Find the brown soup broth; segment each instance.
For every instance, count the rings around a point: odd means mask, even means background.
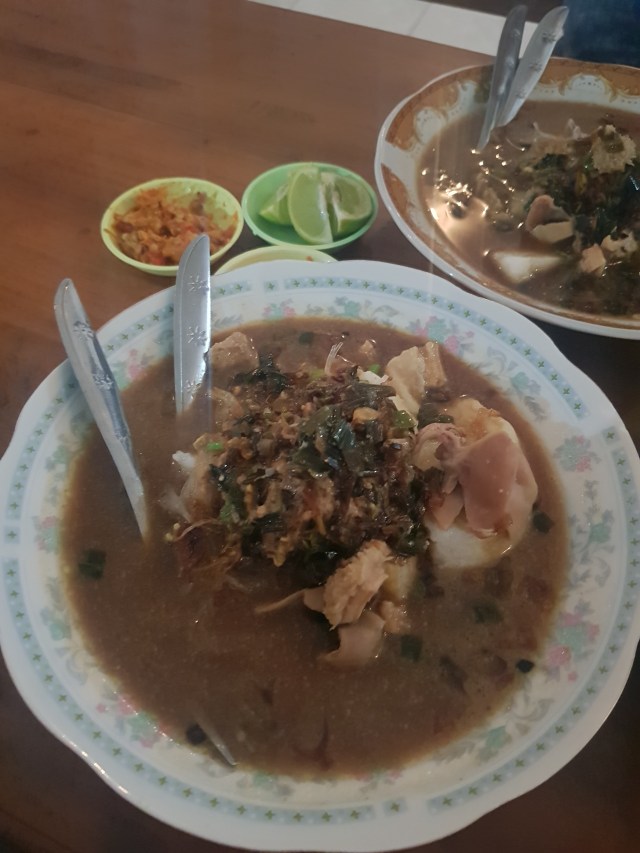
[[[562,243],[557,251],[566,253],[566,260],[549,272],[536,272],[520,284],[511,283],[493,257],[494,252],[526,253],[533,255],[545,255],[556,249],[540,242],[521,227],[511,230],[500,230],[491,223],[485,212],[485,204],[472,191],[469,202],[462,206],[450,202],[457,189],[464,194],[472,188],[483,163],[492,172],[492,165],[517,164],[523,155],[512,142],[531,139],[534,121],[544,133],[562,134],[569,118],[573,120],[585,134],[591,133],[604,121],[615,125],[620,131],[630,135],[640,149],[640,117],[629,113],[576,103],[557,103],[528,101],[508,126],[495,130],[489,143],[481,153],[474,152],[473,147],[479,135],[482,116],[465,117],[454,122],[435,138],[423,155],[418,171],[419,193],[425,210],[455,249],[456,253],[484,279],[521,294],[528,300],[589,314],[616,315],[640,313],[640,270],[635,262],[630,270],[620,264],[610,265],[602,277],[582,275],[568,246]]]
[[[402,766],[484,722],[527,678],[516,665],[523,660],[536,662],[565,578],[567,547],[559,489],[549,463],[529,426],[485,379],[448,353],[443,354],[453,394],[469,394],[501,412],[516,428],[540,488],[538,505],[555,523],[547,533],[532,528],[518,546],[493,569],[437,574],[435,585],[416,594],[409,604],[423,644],[419,660],[402,655],[402,638],[387,634],[379,658],[358,669],[339,670],[316,659],[338,644],[325,619],[301,606],[257,616],[253,606],[286,596],[293,588],[284,572],[253,562],[241,571],[248,592],[226,588],[214,595],[206,577],[179,578],[171,547],[163,540],[172,520],[156,501],[151,503],[151,537],[143,546],[116,471],[100,438],[93,430],[74,468],[66,501],[63,535],[68,594],[83,637],[102,667],[132,704],[154,715],[163,729],[182,741],[193,722],[211,723],[242,764],[271,772],[285,772],[300,776],[356,774]],[[154,366],[124,393],[124,403],[148,494],[160,495],[168,484],[178,484],[172,453],[188,447],[202,429],[202,409],[195,408],[178,421],[174,412],[171,358]],[[345,358],[353,355],[366,338],[375,338],[380,363],[419,341],[399,331],[348,321],[295,319],[244,328],[261,352],[276,352],[284,369],[310,359],[323,366],[330,344],[343,337]],[[89,547],[107,553],[103,577],[93,580],[78,573],[78,562]],[[476,621],[474,608],[479,603],[499,608],[503,621]],[[315,333],[311,344],[298,341],[302,331]]]

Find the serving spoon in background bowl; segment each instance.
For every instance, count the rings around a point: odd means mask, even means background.
[[[548,63],[557,42],[563,34],[563,29],[569,10],[567,6],[558,6],[549,11],[538,24],[520,61],[518,60],[527,10],[526,5],[519,5],[512,8],[505,21],[501,35],[491,80],[490,91],[483,124],[475,150],[481,152],[487,144],[494,128],[504,126],[512,121],[539,81]]]

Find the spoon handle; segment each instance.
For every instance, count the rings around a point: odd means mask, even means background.
[[[482,128],[477,145],[475,150],[480,151],[485,147],[509,92],[509,88],[516,72],[520,48],[522,41],[527,8],[524,4],[513,7],[507,16],[501,34],[492,77],[489,95]]]
[[[206,356],[211,344],[210,242],[209,237],[203,234],[194,239],[187,247],[180,260],[176,281],[173,328],[174,338],[174,375],[176,410],[179,414],[190,406],[206,374]]]
[[[120,475],[131,503],[140,532],[144,539],[148,528],[147,513],[143,488],[134,458],[129,429],[123,412],[118,388],[101,346],[89,322],[74,285],[70,279],[64,279],[58,287],[54,301],[54,310],[62,341],[78,383]]]
[[[547,65],[557,41],[561,38],[565,21],[569,11],[567,6],[558,6],[547,13],[539,23],[534,32],[519,64],[503,107],[498,116],[496,126],[501,127],[512,121],[538,82]]]

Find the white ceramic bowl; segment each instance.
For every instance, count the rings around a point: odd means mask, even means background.
[[[473,296],[428,273],[381,263],[355,261],[324,264],[285,261],[258,264],[214,278],[213,310],[216,331],[255,321],[311,315],[364,319],[433,338],[490,378],[532,423],[554,464],[564,493],[571,544],[571,568],[559,611],[538,665],[507,707],[459,741],[400,771],[390,768],[362,778],[299,783],[285,777],[230,769],[167,738],[143,708],[132,706],[89,655],[73,621],[60,579],[59,533],[61,521],[60,494],[91,419],[67,361],[41,383],[23,410],[10,446],[0,465],[0,639],[9,670],[22,696],[42,723],[93,767],[105,781],[134,804],[169,824],[220,843],[261,850],[379,851],[422,844],[454,832],[490,810],[540,784],[577,754],[602,724],[624,687],[640,633],[640,538],[635,534],[640,517],[640,462],[626,429],[601,391],[575,368],[531,321],[501,305]],[[130,308],[107,324],[99,334],[119,384],[126,387],[144,366],[172,352],[173,289],[167,289]]]
[[[448,73],[432,81],[394,107],[380,130],[375,157],[376,182],[383,202],[403,234],[419,251],[456,281],[485,296],[503,303],[532,317],[570,328],[615,337],[640,339],[640,319],[585,314],[544,303],[510,288],[477,269],[459,254],[421,202],[418,177],[424,153],[430,146],[435,136],[460,118],[481,114],[485,109],[492,66],[475,66]],[[637,126],[640,109],[640,69],[553,58],[530,98],[544,102],[583,103],[601,106],[603,115],[612,109],[630,112],[634,117],[633,124]],[[567,105],[567,119],[571,111]],[[470,148],[476,140],[469,140]]]
[[[234,256],[219,267],[216,271],[217,275],[236,270],[242,267],[261,262],[281,260],[312,261],[323,263],[334,262],[334,258],[328,254],[310,247],[292,246],[271,246],[259,247]]]

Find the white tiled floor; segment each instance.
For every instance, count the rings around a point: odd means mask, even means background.
[[[418,0],[252,0],[257,2],[295,11],[375,28],[447,45],[495,55],[504,18],[500,16],[447,6],[434,2],[422,2]],[[524,50],[535,27],[534,23],[526,22],[522,46]]]

